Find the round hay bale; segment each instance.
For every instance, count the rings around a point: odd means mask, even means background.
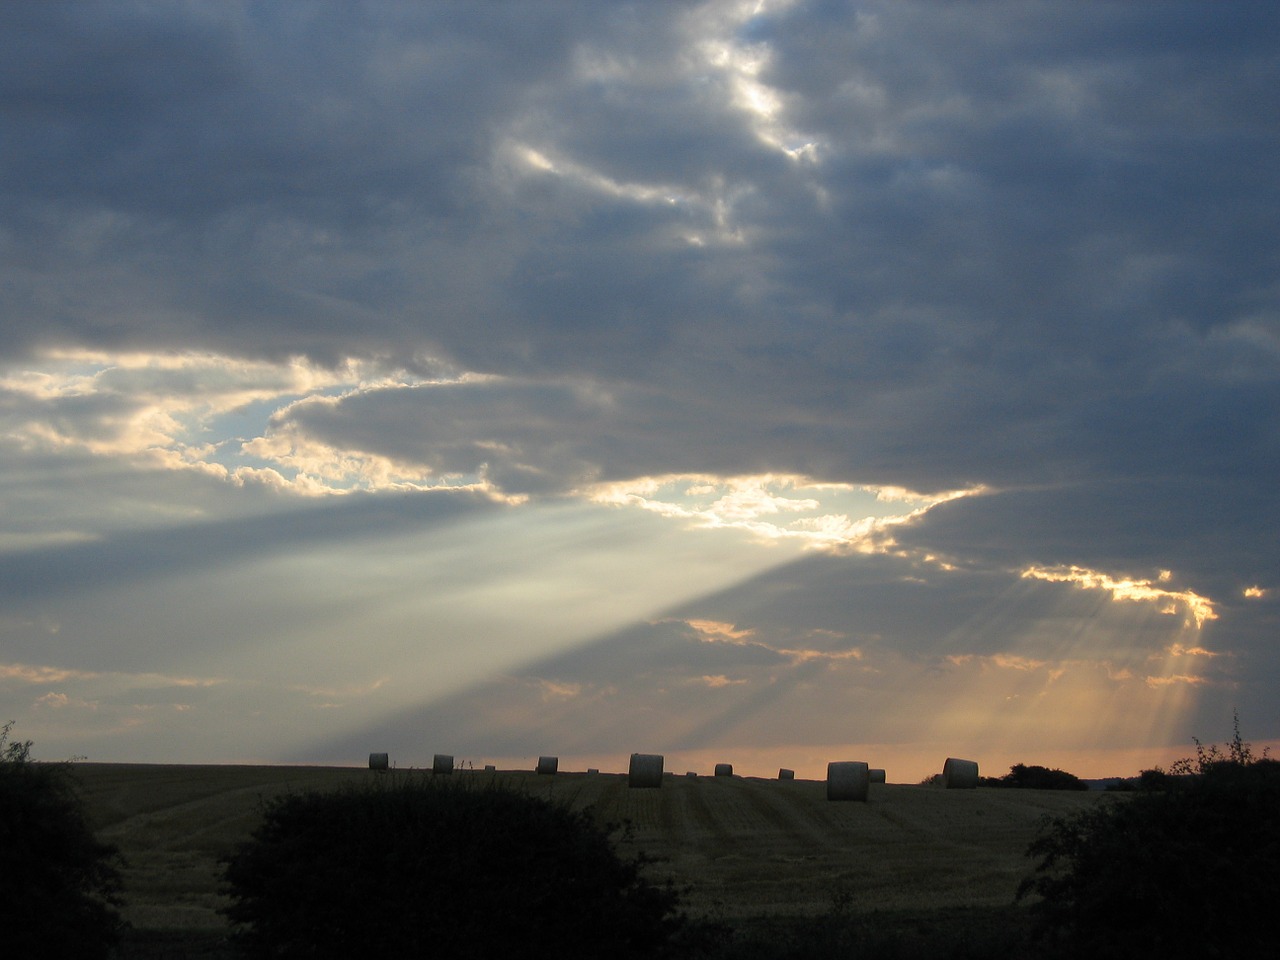
[[[874,783],[886,783],[886,770],[879,768],[871,768],[869,771],[869,782]]]
[[[942,785],[948,789],[973,789],[978,786],[979,778],[979,768],[977,762],[963,759],[947,758],[944,765],[942,776]]]
[[[733,768],[731,763],[717,763],[714,768],[714,776],[719,777],[733,776]]]
[[[587,774],[598,774],[600,769],[592,767],[587,769]]]
[[[780,768],[778,775],[778,780],[794,780],[795,775],[794,770],[786,768]]]
[[[486,764],[483,768],[485,772],[496,772],[496,766],[492,764]]]
[[[664,757],[660,755],[643,754],[633,753],[630,758],[628,780],[629,788],[656,788],[661,786],[663,774]]]
[[[368,762],[370,770],[375,770],[384,771],[389,769],[389,755],[386,753],[370,753]]]
[[[690,778],[696,779],[697,775],[696,771],[687,771],[685,775],[687,779]]]
[[[432,770],[434,774],[452,774],[454,769],[454,757],[450,755],[435,754],[433,758]]]
[[[537,764],[536,771],[539,774],[553,775],[557,773],[558,767],[558,757],[550,756],[540,756]]]
[[[827,800],[832,801],[867,801],[869,786],[869,768],[867,763],[859,761],[842,761],[828,763],[827,784]]]

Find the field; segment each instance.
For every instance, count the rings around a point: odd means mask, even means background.
[[[823,781],[780,781],[730,777],[665,777],[661,789],[629,790],[625,775],[458,771],[455,778],[496,778],[533,794],[595,810],[602,821],[629,822],[632,829],[618,846],[655,857],[654,877],[669,876],[689,891],[684,899],[691,913],[727,919],[820,914],[840,905],[860,911],[945,911],[953,908],[1006,907],[1032,864],[1023,855],[1041,820],[1099,802],[1101,793],[983,789],[951,791],[917,785],[873,784],[868,802],[827,802]],[[353,768],[220,766],[166,766],[77,763],[73,767],[99,837],[118,846],[126,860],[126,917],[139,932],[180,931],[223,934],[218,858],[253,830],[263,801],[282,792],[321,789],[374,776],[430,776],[411,770],[380,774]]]

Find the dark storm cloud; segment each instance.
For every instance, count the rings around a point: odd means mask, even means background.
[[[492,479],[515,490],[554,490],[587,479],[672,471],[787,471],[926,489],[1164,476],[1247,478],[1275,470],[1279,403],[1275,280],[1278,132],[1267,94],[1280,83],[1279,17],[1268,4],[1079,7],[1073,4],[989,5],[984,17],[934,4],[796,5],[741,21],[717,6],[533,4],[152,6],[6,5],[0,89],[6,129],[2,299],[8,352],[54,343],[160,349],[216,349],[239,355],[384,356],[415,370],[439,362],[522,379],[520,417],[492,389],[422,390],[291,414],[329,440],[411,456],[442,471],[474,469],[489,440],[515,451],[488,456]],[[602,381],[617,393],[613,408],[585,410],[570,391]],[[523,162],[520,150],[536,150],[547,170]]]
[[[1276,80],[1275,17],[1264,6],[1226,12],[1192,4],[1155,19],[1122,4],[1082,13],[1064,4],[1020,5],[1015,15],[972,17],[932,5],[867,5],[856,10],[797,4],[742,28],[670,7],[336,5],[289,8],[13,6],[3,101],[14,147],[6,152],[8,293],[11,344],[67,339],[160,347],[212,346],[245,354],[441,354],[482,370],[640,378],[680,396],[742,395],[762,385],[868,448],[861,461],[898,460],[880,420],[920,432],[959,404],[959,420],[1008,422],[1015,434],[1043,427],[1020,407],[1062,403],[1060,391],[1113,389],[1219,328],[1251,319],[1272,332],[1276,128],[1264,106]],[[768,47],[755,78],[779,95],[778,123],[813,141],[817,163],[796,162],[760,140],[760,120],[736,104],[738,72],[697,57],[705,40]],[[513,138],[616,183],[670,192],[672,204],[603,193],[569,176],[512,176],[497,157]],[[713,204],[746,242],[695,249],[671,242],[678,232],[707,233]],[[975,470],[947,449],[917,472]]]
[[[444,340],[433,328],[473,325],[487,304],[471,289],[459,304],[448,303],[449,250],[468,243],[500,254],[504,236],[515,224],[492,206],[494,150],[504,130],[542,86],[561,87],[581,36],[610,33],[631,16],[624,7],[603,11],[596,5],[313,5],[293,10],[273,5],[105,8],[73,5],[13,5],[5,10],[4,117],[11,134],[5,156],[7,238],[12,261],[9,302],[24,321],[5,330],[13,345],[79,339],[99,344],[188,347],[195,343],[272,357],[291,350],[319,357],[392,349],[408,354]],[[470,269],[482,285],[503,282],[478,260]],[[50,270],[59,272],[64,289],[50,291]]]
[[[11,349],[60,342],[163,348],[213,347],[239,355],[390,356],[411,366],[435,357],[484,372],[608,380],[635,385],[606,428],[628,441],[581,450],[578,475],[767,468],[941,489],[969,484],[1260,470],[1276,463],[1277,368],[1275,303],[1276,125],[1267,104],[1280,84],[1276,14],[1264,5],[1177,4],[1155,16],[1131,6],[991,5],[982,18],[938,5],[790,6],[738,26],[703,9],[620,5],[336,5],[179,8],[13,5],[5,10],[5,203],[5,337]],[[432,421],[440,393],[396,397],[397,443],[423,450],[425,463],[452,460]],[[552,449],[582,429],[549,387],[539,443]],[[761,83],[778,99],[772,120],[742,107],[741,81]],[[536,148],[563,172],[512,171],[512,145]],[[815,161],[794,160],[762,139],[765,127],[784,140],[813,142]],[[477,437],[507,428],[500,403],[472,414]],[[366,402],[346,433],[378,435],[378,404]],[[677,241],[687,233],[709,238],[703,248]],[[422,402],[419,430],[403,412]]]

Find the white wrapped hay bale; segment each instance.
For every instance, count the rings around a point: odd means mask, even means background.
[[[886,770],[879,768],[871,768],[869,771],[869,781],[872,783],[886,783]]]
[[[389,755],[386,753],[370,753],[368,762],[370,770],[375,770],[384,771],[389,769]]]
[[[794,770],[786,768],[780,768],[778,775],[778,780],[794,780],[795,775]]]
[[[733,766],[729,763],[717,763],[714,767],[714,776],[719,777],[729,777],[733,775]]]
[[[942,774],[942,786],[948,789],[972,789],[978,787],[979,777],[979,768],[976,761],[953,758],[946,758]]]
[[[827,784],[827,800],[832,801],[867,801],[869,786],[869,767],[867,763],[859,761],[840,761],[828,763]]]
[[[454,757],[450,755],[435,754],[433,758],[432,770],[434,774],[452,774],[454,769]]]
[[[599,773],[599,768],[592,767],[587,769],[587,774],[593,775]]]
[[[631,755],[629,764],[628,785],[632,788],[656,788],[661,786],[663,774],[664,760],[663,755],[641,754],[636,753]]]
[[[496,766],[493,764],[486,764],[484,767],[484,772],[496,772]]]
[[[698,774],[694,771],[686,771],[685,777],[689,779],[696,779]]]
[[[558,757],[550,756],[540,756],[537,764],[536,771],[539,774],[553,775],[557,773],[558,767]]]

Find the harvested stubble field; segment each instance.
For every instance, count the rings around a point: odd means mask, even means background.
[[[632,829],[618,841],[621,851],[642,851],[656,859],[653,877],[671,876],[682,889],[689,912],[731,920],[765,915],[796,916],[823,913],[838,902],[859,911],[928,911],[1008,905],[1031,864],[1023,854],[1044,817],[1060,815],[1100,801],[1100,793],[986,789],[952,791],[918,785],[872,784],[868,802],[827,802],[823,781],[666,776],[660,789],[629,789],[625,775],[611,774],[458,771],[452,776],[480,781],[492,777],[530,793],[594,811],[605,822],[629,823]],[[241,766],[180,766],[77,763],[73,767],[99,837],[119,847],[125,859],[125,916],[137,931],[224,932],[219,857],[248,836],[259,820],[262,802],[280,793],[325,789],[375,776],[431,776],[430,772],[401,770],[383,774],[356,768]]]

